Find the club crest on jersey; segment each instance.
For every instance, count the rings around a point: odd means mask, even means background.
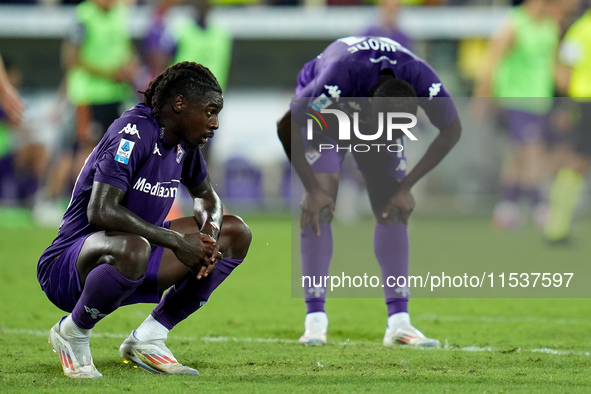
[[[315,99],[314,99],[310,105],[310,109],[311,108],[316,111],[320,111],[328,107],[332,104],[332,102],[323,92],[322,94]]]
[[[115,161],[119,162],[123,164],[128,164],[131,154],[135,144],[135,142],[124,139],[121,139],[117,152],[115,156]]]
[[[177,163],[180,163],[185,153],[185,152],[180,145],[177,145],[177,154],[176,159]]]
[[[141,139],[139,132],[136,125],[135,124],[131,125],[129,122],[119,133],[119,134],[123,133],[131,135],[129,136],[137,135],[138,139]]]

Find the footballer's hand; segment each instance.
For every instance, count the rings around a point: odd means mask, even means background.
[[[323,208],[328,207],[332,216],[334,215],[335,205],[334,199],[322,187],[311,191],[306,191],[301,206],[302,211],[301,220],[301,228],[304,229],[311,225],[317,236],[320,236],[320,227],[319,222],[320,212]]]
[[[203,274],[211,272],[214,267],[208,267],[212,265],[212,256],[218,257],[219,249],[213,238],[208,235],[200,233],[194,234],[186,234],[181,238],[181,242],[179,246],[173,250],[176,256],[184,265],[188,267],[190,271],[197,274],[199,280]]]
[[[400,215],[400,219],[405,226],[411,213],[415,207],[415,201],[409,189],[403,188],[399,188],[395,194],[390,198],[382,214],[382,218],[386,219],[387,217],[391,215],[393,208],[398,208]]]
[[[207,277],[213,270],[217,264],[218,260],[221,260],[223,257],[222,253],[219,250],[219,246],[215,241],[212,245],[213,247],[211,251],[211,254],[205,257],[205,262],[206,264],[202,266],[197,275],[197,279],[201,279],[201,277]],[[206,234],[202,234],[209,238],[205,241],[209,242],[213,240],[213,238]]]

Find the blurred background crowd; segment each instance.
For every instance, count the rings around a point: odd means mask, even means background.
[[[169,64],[183,60],[197,61],[210,67],[224,88],[225,108],[221,115],[221,127],[206,152],[212,178],[228,209],[267,211],[289,210],[295,202],[290,193],[290,169],[276,135],[276,121],[284,114],[293,93],[299,68],[336,38],[360,34],[390,36],[430,63],[458,102],[464,125],[464,136],[442,166],[415,188],[420,214],[492,215],[499,200],[506,199],[507,180],[502,171],[509,145],[507,126],[491,113],[490,105],[474,105],[475,100],[489,101],[494,92],[480,87],[490,66],[497,65],[508,49],[493,56],[495,39],[502,35],[515,8],[526,6],[547,23],[543,29],[548,51],[559,64],[559,47],[565,33],[587,8],[586,0],[333,0],[84,0],[0,0],[0,50],[8,80],[22,98],[25,110],[19,123],[10,120],[3,111],[0,133],[0,226],[33,221],[41,225],[56,225],[66,207],[74,180],[85,158],[115,115],[141,100],[137,92]],[[352,166],[351,183],[343,182],[337,209],[345,219],[370,210]],[[545,125],[556,130],[568,130],[569,114],[560,105],[552,104]],[[541,202],[546,200],[556,168],[539,175]],[[553,79],[548,97],[568,96],[568,89],[561,90],[555,79],[554,62],[546,64]],[[535,93],[517,91],[516,96],[537,97]],[[176,209],[187,210],[181,194]],[[410,158],[421,153],[408,146]],[[523,223],[498,223],[502,226],[519,226]],[[426,139],[434,131],[424,127]],[[524,48],[540,46],[533,40]]]

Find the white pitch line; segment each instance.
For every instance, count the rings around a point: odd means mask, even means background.
[[[228,336],[205,336],[201,337],[189,336],[174,336],[174,340],[189,341],[201,341],[211,343],[225,343],[229,342],[242,343],[269,343],[298,344],[298,341],[294,339],[270,338],[226,337]],[[448,345],[447,339],[445,345],[441,348],[408,348],[424,351],[442,350],[451,351],[476,352],[501,352],[508,350],[505,348],[496,348],[489,346],[478,346],[474,345],[459,347]],[[561,349],[541,348],[526,349],[522,348],[518,348],[513,352],[518,353],[524,352],[539,353],[562,356],[567,355],[591,356],[591,351],[565,350]],[[49,331],[19,328],[0,328],[0,335],[26,335],[38,337],[47,337]],[[125,339],[129,333],[120,333],[96,332],[92,336],[96,338]],[[348,340],[344,343],[328,342],[336,346],[351,346],[373,344],[369,342],[351,342]]]

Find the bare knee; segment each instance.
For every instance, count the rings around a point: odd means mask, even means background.
[[[319,213],[319,222],[323,224],[330,224],[332,220],[333,216],[328,206],[326,206],[321,209]]]
[[[223,219],[221,232],[218,242],[220,245],[222,254],[226,257],[241,259],[245,258],[248,252],[252,239],[252,234],[249,227],[240,217],[232,215],[225,215]]]
[[[119,271],[125,277],[132,280],[136,280],[140,278],[145,274],[151,253],[151,245],[146,239],[140,236],[132,235],[120,236],[120,240],[113,248],[110,261],[106,261]]]
[[[382,215],[383,210],[378,211],[374,212],[374,215],[378,224],[385,225],[393,225],[404,224],[402,219],[402,215],[400,209],[396,207],[393,207],[388,215],[385,219]]]

